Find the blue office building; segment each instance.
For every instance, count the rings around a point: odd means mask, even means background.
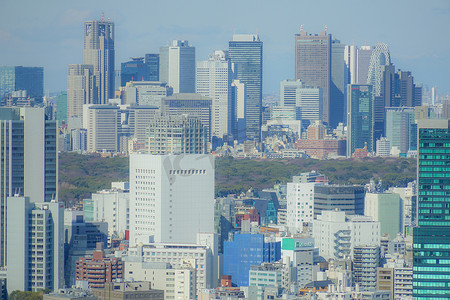
[[[229,42],[229,54],[231,62],[234,63],[237,68],[237,77],[241,83],[245,83],[246,97],[244,111],[246,135],[246,140],[255,140],[259,141],[260,137],[260,130],[262,122],[262,84],[263,44],[258,35],[252,35],[238,34],[233,36],[233,40]]]
[[[281,259],[281,243],[269,240],[269,238],[265,238],[263,234],[235,233],[233,241],[224,241],[223,266],[223,275],[231,275],[231,281],[234,286],[249,286],[249,270],[252,265],[259,265],[265,262],[274,262]]]
[[[149,75],[148,68],[144,61],[144,57],[137,57],[128,62],[121,63],[121,87],[125,86],[127,82],[132,81],[148,81]]]
[[[43,84],[44,72],[43,67],[34,67],[12,66],[0,66],[0,100],[3,100],[4,97],[8,98],[10,94],[14,91],[22,90],[26,90],[28,95],[32,98],[35,98],[35,102],[41,102],[44,95],[44,89]]]
[[[160,59],[159,54],[147,54],[145,55],[145,59],[144,61],[147,66],[149,74],[149,81],[159,81],[159,63]]]
[[[122,87],[126,86],[126,83],[130,81],[159,81],[159,54],[146,54],[145,57],[139,57],[131,58],[131,61],[126,62],[121,64],[121,85]]]

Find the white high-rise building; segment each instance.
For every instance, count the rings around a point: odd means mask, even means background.
[[[315,240],[315,246],[319,248],[319,254],[328,260],[330,258],[341,259],[352,256],[354,247],[359,246],[380,246],[380,222],[373,221],[371,217],[356,215],[346,215],[344,211],[323,211],[322,214],[317,216],[317,220],[313,220],[313,237]]]
[[[7,226],[8,243],[7,246],[7,289],[10,294],[13,290],[28,291],[39,291],[45,289],[55,290],[64,287],[64,204],[56,202],[42,202],[40,203],[32,202],[32,197],[27,197],[16,196],[12,197],[8,197]]]
[[[197,62],[197,78],[196,93],[208,97],[212,99],[211,114],[211,136],[216,136],[220,138],[229,134],[232,130],[233,107],[232,102],[231,83],[234,78],[234,74],[232,70],[232,65],[226,56],[225,51],[216,51],[210,55],[209,60]]]
[[[116,234],[124,236],[126,230],[129,230],[129,217],[130,213],[129,208],[129,190],[115,187],[110,189],[99,191],[91,196],[92,200],[86,200],[92,202],[91,208],[92,210],[92,221],[97,222],[104,222],[108,223],[108,234],[112,236],[112,235]],[[128,183],[124,183],[124,185],[128,185]],[[84,207],[85,211],[86,207]]]
[[[371,46],[364,46],[358,47],[353,45],[351,46],[345,46],[344,57],[345,62],[350,74],[349,73],[350,80],[350,84],[365,84],[367,83],[369,67],[371,57],[373,49]]]
[[[386,157],[390,156],[390,149],[391,151],[390,142],[386,137],[381,137],[380,139],[376,141],[376,155],[379,156]]]
[[[280,106],[296,106],[297,101],[296,98],[297,93],[296,91],[303,86],[302,81],[298,79],[299,80],[285,79],[287,80],[283,80],[280,84]]]
[[[164,283],[164,275],[158,276],[158,270],[150,270],[158,265],[160,266],[164,265],[173,269],[166,272],[177,272],[187,268],[191,270],[190,274],[195,276],[194,283],[191,277],[186,281],[175,284],[171,290],[187,288],[191,290],[191,285],[195,284],[194,290],[198,290],[206,288],[215,288],[218,282],[219,274],[218,239],[217,234],[211,233],[195,233],[196,237],[194,243],[148,243],[140,244],[128,248],[127,256],[123,257],[125,264],[125,276],[132,277],[136,280],[140,280],[151,281],[155,289],[160,288],[156,286]],[[188,297],[182,298],[174,298],[176,299],[193,299]],[[190,294],[186,289],[181,293]],[[184,272],[180,276],[188,274]],[[172,292],[167,295],[171,296]]]
[[[322,119],[323,109],[323,104],[322,106],[323,98],[322,89],[318,87],[303,87],[296,90],[296,98],[297,100],[296,105],[299,109],[301,111],[296,113],[299,114],[299,119],[304,120],[308,120],[313,121]]]
[[[130,159],[130,214],[130,247],[140,242],[149,242],[152,235],[155,242],[195,243],[198,232],[210,233],[214,232],[214,157],[210,155],[191,154],[176,155],[131,154]]]
[[[303,231],[303,227],[304,223],[312,222],[314,218],[314,189],[315,183],[287,183],[287,225],[291,233],[298,233]]]
[[[173,40],[169,46],[160,47],[160,70],[159,77],[160,81],[165,82],[173,88],[173,93],[195,93],[195,47],[190,46],[188,41],[182,40]]]

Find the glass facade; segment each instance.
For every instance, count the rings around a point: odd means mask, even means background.
[[[450,131],[447,124],[446,128],[419,128],[418,187],[418,228],[414,228],[413,235],[413,299],[450,299],[450,178],[449,174],[450,164]]]
[[[229,53],[231,62],[237,66],[237,77],[240,81],[240,82],[245,84],[247,97],[245,105],[246,137],[249,140],[260,140],[260,131],[262,119],[261,111],[262,109],[262,87],[263,49],[263,42],[260,41],[258,35],[246,35],[246,39],[236,39],[233,36],[233,41],[229,41]]]
[[[44,95],[43,90],[43,79],[44,75],[43,67],[28,67],[16,66],[12,67],[4,66],[0,68],[0,100],[6,97],[14,91],[22,90],[26,90],[28,95],[32,98],[35,98],[36,102],[41,102]]]
[[[281,259],[281,242],[265,242],[263,234],[243,234],[235,233],[233,241],[224,241],[223,268],[223,274],[232,276],[232,283],[237,286],[249,286],[249,272],[252,265],[260,265],[264,262],[275,262]]]
[[[159,81],[159,54],[146,54],[145,57],[145,64],[147,65],[149,73],[149,81]]]
[[[128,81],[148,81],[149,79],[149,74],[147,65],[144,62],[144,58],[133,58],[133,60],[128,62],[122,63],[121,64],[121,86],[124,87]]]
[[[367,146],[367,150],[372,153],[373,149],[373,94],[371,85],[353,85],[348,85],[347,98],[348,96],[347,102],[348,112],[347,121],[349,136],[347,143],[347,155],[350,156],[355,152],[355,149],[361,149]]]

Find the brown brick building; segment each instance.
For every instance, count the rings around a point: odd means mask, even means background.
[[[76,263],[76,279],[81,280],[88,281],[90,288],[104,288],[106,282],[111,282],[116,279],[123,278],[123,264],[120,258],[112,258],[104,257],[103,251],[95,251],[92,257],[83,257],[79,259]]]
[[[312,158],[321,159],[326,159],[330,155],[346,156],[346,140],[331,139],[329,140],[311,140],[299,139],[295,144],[296,148],[300,150],[304,150],[308,156]]]

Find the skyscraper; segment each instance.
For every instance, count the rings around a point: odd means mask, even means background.
[[[232,66],[224,51],[216,51],[210,55],[209,60],[197,62],[197,80],[196,91],[197,93],[212,99],[211,114],[211,135],[222,138],[232,134],[232,121],[233,111],[231,85],[234,75],[233,76]]]
[[[247,140],[259,140],[262,118],[261,114],[262,106],[262,80],[263,58],[263,43],[256,34],[237,34],[233,36],[233,40],[229,42],[229,53],[231,62],[236,66],[237,70],[236,74],[239,81],[245,85],[246,101],[245,99],[244,113],[246,136]]]
[[[84,25],[84,65],[93,65],[93,73],[95,76],[95,84],[98,89],[98,104],[106,104],[110,98],[114,98],[114,34],[114,23],[110,21],[107,21],[103,20],[87,21]]]
[[[345,46],[345,52],[344,57],[349,73],[349,83],[354,84],[366,84],[367,82],[368,73],[371,55],[373,50],[371,46],[364,46],[358,47],[353,45],[351,46]]]
[[[0,100],[1,102],[5,96],[6,98],[14,91],[22,90],[26,90],[28,95],[32,98],[36,98],[36,101],[41,102],[44,95],[44,82],[43,84],[44,76],[44,72],[43,67],[29,67],[15,66],[11,67],[5,66],[0,66]]]
[[[349,78],[346,66],[344,59],[345,45],[341,44],[339,40],[333,39],[331,46],[331,76],[330,99],[330,126],[334,128],[340,123],[344,121],[344,115],[346,115],[346,102],[344,99],[346,92],[346,86],[349,82]]]
[[[149,73],[149,81],[159,81],[159,68],[160,58],[159,54],[145,54],[145,59],[144,61],[147,66]]]
[[[98,92],[97,87],[95,84],[96,78],[93,74],[93,65],[70,64],[68,68],[68,79],[67,102],[67,118],[68,120],[73,117],[78,117],[81,121],[83,114],[83,104],[93,104],[98,102]]]
[[[377,43],[372,51],[370,60],[367,80],[367,84],[373,85],[374,93],[375,96],[380,96],[381,94],[382,67],[390,64],[390,54],[389,49],[387,44],[383,43]]]
[[[366,146],[369,152],[373,152],[373,87],[370,85],[361,85],[349,84],[347,87],[347,107],[348,111],[347,116],[348,135],[347,146],[347,156],[349,157],[354,153],[355,149],[360,149]]]
[[[6,266],[6,214],[7,198],[17,194],[21,196],[30,196],[33,202],[47,202],[57,197],[57,186],[58,178],[57,167],[58,163],[57,146],[57,122],[46,120],[44,108],[0,108],[0,129],[1,133],[0,144],[2,151],[1,169],[0,194],[0,253],[0,266]]]
[[[450,295],[450,224],[449,213],[450,201],[448,197],[450,193],[450,179],[446,166],[450,164],[450,129],[449,120],[420,120],[418,132],[419,137],[418,148],[418,223],[413,232],[413,297],[418,300],[427,299],[449,299]]]
[[[390,147],[397,147],[401,154],[406,154],[410,150],[416,150],[417,144],[417,126],[415,122],[415,115],[414,108],[408,107],[400,107],[396,108],[390,107],[385,110],[386,118],[386,132],[386,137],[390,143]]]
[[[184,40],[173,40],[169,46],[160,47],[159,74],[159,80],[166,83],[173,88],[173,93],[195,93],[195,47],[189,45],[189,42]]]
[[[195,154],[173,155],[131,154],[130,159],[130,213],[130,245],[133,246],[140,242],[149,241],[149,236],[154,236],[155,242],[189,243],[196,243],[198,233],[211,233],[214,229],[214,159],[213,155]]]
[[[322,32],[318,35],[307,34],[307,32],[301,31],[300,33],[295,35],[295,80],[300,79],[304,84],[322,88],[323,102],[323,121],[329,125],[331,121],[330,93],[331,83],[331,68],[332,50],[331,46],[332,40],[331,35],[324,32]]]

